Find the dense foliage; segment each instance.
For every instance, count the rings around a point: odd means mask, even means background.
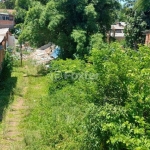
[[[91,72],[90,66],[83,61],[77,60],[58,60],[51,64],[50,74],[45,77],[41,77],[42,83],[45,82],[44,87],[39,95],[44,91],[45,95],[44,97],[42,93],[40,100],[36,99],[36,94],[34,99],[32,99],[33,95],[35,94],[31,93],[31,97],[29,97],[33,103],[33,107],[31,112],[25,119],[25,124],[27,125],[26,130],[25,136],[26,146],[28,150],[39,149],[49,149],[53,150],[60,149],[64,149],[68,150],[75,149],[80,149],[83,143],[84,137],[86,130],[85,124],[84,124],[83,120],[87,114],[90,105],[89,101],[94,93],[95,90],[91,88],[92,80],[85,79],[82,77],[80,77],[80,73],[84,73],[83,70],[88,70],[87,73]],[[36,81],[33,79],[32,83],[32,84]],[[30,94],[30,88],[27,93]],[[46,91],[48,93],[48,97],[47,95]],[[79,77],[79,81],[77,77]]]
[[[127,24],[125,32],[127,46],[130,46],[128,47],[136,49],[138,48],[138,44],[144,44],[145,36],[143,33],[143,31],[148,30],[150,29],[150,10],[149,12],[150,1],[144,0],[129,0],[125,3],[126,5],[124,6],[128,8],[126,12],[126,20]]]
[[[0,2],[0,9],[5,9],[6,7],[4,3],[2,2]]]
[[[87,129],[88,129],[86,141],[86,149],[96,149],[121,150],[132,149],[130,150],[146,149],[148,150],[150,147],[150,135],[149,120],[150,122],[149,113],[149,106],[150,102],[149,97],[149,68],[149,55],[150,55],[148,47],[140,47],[138,52],[126,49],[125,51],[117,45],[112,45],[107,49],[102,49],[99,51],[97,50],[93,51],[93,64],[95,68],[99,74],[99,78],[97,81],[98,87],[97,92],[99,93],[95,104],[89,113],[87,123]]]
[[[26,119],[26,121],[31,121],[27,128],[33,133],[27,138],[27,143],[28,147],[37,148],[64,149],[68,150],[72,149],[99,150],[150,150],[150,111],[149,113],[150,105],[150,83],[149,79],[150,69],[150,55],[149,48],[144,46],[140,46],[139,52],[128,49],[123,49],[122,46],[116,43],[112,43],[111,45],[104,45],[92,51],[90,58],[87,58],[87,62],[79,60],[57,60],[51,63],[47,79],[49,82],[49,96],[40,100],[37,106]],[[32,142],[28,141],[32,136]]]
[[[5,57],[3,62],[2,65],[2,70],[0,70],[0,80],[2,80],[3,81],[11,76],[11,74],[13,67],[13,59],[11,55],[7,50],[5,53]]]
[[[148,47],[138,45],[139,50],[135,51],[123,47],[116,43],[111,43],[110,45],[104,44],[102,38],[105,39],[105,35],[116,18],[116,11],[120,6],[117,0],[97,0],[90,1],[80,0],[62,0],[58,1],[52,0],[38,0],[34,1],[28,0],[16,0],[17,17],[21,23],[22,32],[19,38],[20,42],[28,41],[35,46],[39,46],[51,41],[61,47],[61,54],[63,58],[84,58],[84,60],[77,59],[73,60],[68,59],[64,60],[55,60],[50,64],[49,73],[46,77],[48,85],[44,85],[44,93],[48,92],[48,97],[46,94],[37,102],[28,116],[25,120],[28,131],[25,138],[26,145],[27,149],[64,149],[68,150],[72,149],[95,150],[150,150],[150,83],[149,79],[150,73],[150,52]],[[137,49],[137,45],[144,40],[142,33],[147,27],[144,10],[135,10],[134,7],[128,10],[127,27],[125,32],[126,34],[127,46]],[[128,0],[128,4],[134,4],[134,0]]]
[[[15,0],[7,0],[3,1],[0,1],[0,9],[14,9],[15,5]]]
[[[27,0],[29,1],[25,1],[25,4],[19,1],[16,2],[17,6],[16,7],[19,11],[19,15],[23,14],[23,20],[25,15],[25,20],[22,27],[23,31],[19,39],[22,42],[26,40],[35,46],[39,46],[48,42],[52,42],[57,45],[61,47],[61,51],[62,57],[69,57],[73,58],[73,55],[77,56],[82,58],[85,54],[89,54],[90,47],[89,43],[92,36],[97,33],[101,32],[105,38],[106,32],[110,29],[110,25],[114,22],[117,17],[117,13],[116,10],[120,8],[120,3],[116,0],[111,1],[107,0],[88,1],[82,0],[74,0],[76,1],[68,0],[65,1],[61,0],[60,1],[50,0],[45,2],[37,1],[33,1]]]
[[[138,44],[144,44],[145,40],[145,36],[143,32],[144,31],[146,30],[147,24],[145,20],[145,14],[140,12],[133,11],[131,8],[130,10],[128,10],[127,14],[128,14],[127,18],[126,22],[127,20],[127,26],[126,26],[124,31],[125,33],[125,37],[127,46],[129,46],[129,47],[134,49],[138,49]]]
[[[134,9],[140,11],[145,11],[149,10],[150,6],[150,1],[146,0],[136,0],[135,3]]]

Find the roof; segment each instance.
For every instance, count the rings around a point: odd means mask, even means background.
[[[121,22],[120,21],[121,25],[126,26],[126,23],[125,22]]]
[[[6,15],[10,15],[7,13],[1,13],[0,11],[0,14]]]
[[[0,13],[4,13],[13,14],[16,12],[14,9],[0,9]]]
[[[126,24],[125,22],[120,22],[115,25],[111,25],[111,29],[125,29],[123,28],[127,25]]]
[[[111,29],[124,29],[124,26],[112,25],[111,24]]]
[[[5,36],[6,34],[9,30],[9,28],[3,28],[1,29],[0,30],[0,36]]]

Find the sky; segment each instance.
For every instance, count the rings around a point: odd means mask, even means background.
[[[123,1],[119,2],[123,5],[125,2],[121,2]]]

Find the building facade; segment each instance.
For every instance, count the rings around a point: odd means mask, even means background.
[[[119,41],[126,39],[125,38],[124,33],[124,29],[126,25],[125,22],[118,22],[117,24],[113,25],[111,25],[111,27],[110,36],[114,38]]]
[[[7,28],[11,29],[14,28],[15,23],[14,18],[15,17],[11,14],[7,13],[0,13],[0,28]]]

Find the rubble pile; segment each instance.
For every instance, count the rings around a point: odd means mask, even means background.
[[[51,60],[55,59],[55,55],[57,54],[54,53],[56,48],[58,47],[50,43],[49,43],[45,45],[35,50],[34,50],[30,47],[28,47],[22,46],[22,57],[24,60],[29,59],[33,60],[35,64],[39,65],[42,64],[48,64]],[[15,52],[15,57],[19,59],[21,58],[20,56],[20,52]]]
[[[33,52],[30,54],[29,58],[33,60],[37,65],[42,64],[46,64],[50,62],[50,61],[54,59],[55,58],[51,57],[51,55],[54,49],[55,49],[55,45],[51,43],[49,43],[37,49]]]
[[[38,49],[36,50],[32,53],[31,54],[29,57],[31,59],[35,61],[37,65],[38,64],[46,64],[50,62],[50,61],[54,59],[50,56],[50,55],[52,51],[51,48],[48,48],[44,50]]]

